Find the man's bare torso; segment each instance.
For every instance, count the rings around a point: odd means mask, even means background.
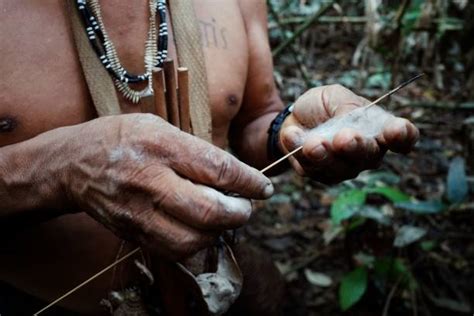
[[[1,51],[0,70],[2,74],[0,81],[0,147],[22,141],[49,130],[63,126],[77,124],[93,119],[96,115],[80,68],[63,2],[59,0],[37,1],[20,0],[14,1],[2,0],[0,4],[0,35]],[[0,247],[0,278],[43,298],[55,297],[114,260],[119,244],[118,238],[84,214],[64,216],[22,232]],[[194,0],[196,12],[202,34],[204,52],[206,60],[213,125],[213,140],[216,145],[225,147],[230,122],[240,109],[248,72],[248,45],[244,20],[237,0]],[[147,1],[131,1],[107,0],[101,2],[104,19],[107,30],[117,48],[121,60],[127,69],[135,73],[143,72],[144,44],[148,27],[147,22],[148,16]],[[83,311],[94,310],[98,300],[109,287],[112,277],[108,275],[83,291],[77,292],[68,303]],[[136,112],[138,107],[121,99],[123,112]],[[176,60],[176,50],[170,39],[170,57]]]
[[[66,125],[76,124],[92,119],[95,115],[75,50],[68,19],[62,1],[55,0],[41,1],[5,1],[1,4],[0,35],[2,54],[0,69],[3,75],[0,81],[0,120],[12,120],[13,130],[0,133],[0,146],[28,139],[44,131]],[[195,8],[202,34],[202,40],[206,61],[213,118],[214,139],[217,144],[224,145],[230,121],[239,110],[247,75],[248,55],[244,21],[237,1],[196,0]],[[117,49],[122,62],[129,71],[138,73],[144,71],[144,45],[148,28],[148,9],[146,1],[125,1],[112,0],[101,2],[106,27]],[[122,100],[123,112],[136,112],[138,107]],[[170,44],[170,57],[176,59],[175,47],[171,37]]]

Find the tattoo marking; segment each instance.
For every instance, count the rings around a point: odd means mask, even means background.
[[[214,17],[209,21],[202,20],[200,19],[198,20],[200,28],[201,35],[201,39],[204,47],[207,48],[228,49],[227,33],[227,29],[218,25]]]

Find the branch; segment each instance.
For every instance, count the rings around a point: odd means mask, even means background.
[[[396,15],[395,20],[395,24],[398,29],[401,27],[401,22],[404,15],[407,9],[411,2],[411,0],[404,0],[402,4],[400,6]]]
[[[274,49],[272,53],[274,58],[275,57],[279,56],[286,47],[293,43],[295,39],[296,39],[310,27],[324,14],[331,8],[335,0],[330,0],[329,2],[324,5],[314,14],[307,19],[306,22],[297,29],[292,36],[287,39],[282,43],[275,49]]]
[[[318,19],[318,23],[349,23],[362,24],[367,22],[367,18],[364,16],[322,16]],[[280,25],[284,26],[294,24],[300,24],[306,21],[306,17],[294,16],[296,17],[291,17],[280,19]],[[270,23],[269,28],[275,28],[279,26],[275,23]]]
[[[311,81],[301,59],[301,57],[294,47],[291,44],[289,47],[297,65],[300,71],[306,86],[306,87],[310,87],[311,85]],[[274,19],[281,32],[284,41],[288,40],[288,36],[286,32],[285,26],[281,24],[280,16],[279,16],[272,3],[272,1],[267,1],[267,5],[269,9],[270,14]]]

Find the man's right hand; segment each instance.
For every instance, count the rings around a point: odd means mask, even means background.
[[[86,212],[122,238],[136,241],[149,248],[174,259],[189,255],[213,243],[215,239],[223,230],[237,228],[247,221],[251,213],[251,199],[268,198],[273,192],[271,181],[256,170],[246,165],[228,153],[198,138],[183,132],[157,117],[149,114],[129,114],[100,118],[62,130],[63,137],[70,137],[65,155],[66,167],[62,174],[62,186],[66,193],[68,206]],[[235,193],[242,197],[231,197],[221,192]]]

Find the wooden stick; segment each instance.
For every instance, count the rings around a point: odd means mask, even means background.
[[[179,109],[180,127],[184,132],[191,133],[190,115],[189,92],[189,76],[188,69],[183,67],[177,68],[178,74],[178,99]]]
[[[277,160],[266,167],[260,170],[261,173],[263,173],[267,171],[285,160],[290,157],[292,156],[303,148],[303,146],[300,146]]]
[[[163,70],[160,68],[153,68],[153,82],[155,114],[156,114],[165,120],[168,120],[168,114],[166,105],[165,92],[165,86]]]
[[[424,73],[421,73],[417,75],[402,83],[390,91],[386,93],[374,101],[367,105],[362,108],[365,108],[366,109],[378,103],[382,100],[391,95],[395,93],[401,89],[405,87],[411,83],[424,76]]]
[[[168,121],[176,127],[180,128],[180,124],[179,115],[177,95],[176,90],[177,86],[176,81],[176,75],[175,71],[174,60],[169,59],[164,62],[164,69],[166,89],[166,94],[165,92],[167,108],[168,116]]]
[[[140,248],[138,247],[111,264],[102,270],[79,285],[74,288],[51,303],[33,315],[37,315],[46,310],[68,296],[87,284],[99,276],[112,268],[124,260],[128,258],[140,250]],[[423,76],[423,74],[420,74],[401,84],[392,90],[376,100],[365,106],[366,109],[372,106],[409,84]],[[266,167],[260,170],[261,173],[264,173],[296,153],[301,150],[304,146],[300,146],[279,159],[272,163]]]
[[[151,113],[156,115],[155,108],[155,98],[153,94],[140,98],[140,108],[142,113]]]
[[[66,293],[43,308],[35,313],[34,316],[38,315],[64,299],[76,291],[89,283],[106,272],[108,271],[115,266],[140,251],[140,247],[138,247],[127,254],[123,256],[111,264],[92,276]]]

